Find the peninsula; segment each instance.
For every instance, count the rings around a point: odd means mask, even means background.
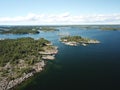
[[[56,55],[58,51],[56,46],[53,46],[51,42],[43,38],[37,39],[39,40],[35,40],[32,38],[28,37],[28,38],[10,39],[8,39],[0,40],[0,90],[8,90],[19,84],[28,78],[34,75],[34,73],[36,73],[42,71],[45,65],[45,60],[51,60],[55,59],[55,53]]]
[[[84,38],[80,36],[67,36],[60,38],[60,41],[66,45],[75,46],[81,45],[85,46],[89,44],[95,44],[100,43],[100,41],[87,38]]]

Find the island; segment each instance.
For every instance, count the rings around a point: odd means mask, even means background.
[[[0,90],[8,90],[21,83],[27,79],[28,78],[34,75],[35,73],[40,72],[42,71],[45,65],[46,60],[51,60],[55,59],[55,54],[57,54],[58,50],[59,49],[55,46],[53,46],[51,42],[43,38],[38,39],[36,40],[32,38],[28,37],[24,38],[12,39],[8,39],[0,40]]]
[[[49,32],[58,31],[60,30],[55,27],[46,26],[42,26],[38,29],[40,29],[40,31]]]
[[[108,30],[115,31],[120,30],[120,28],[118,27],[102,27],[99,29],[104,30]]]
[[[11,27],[8,29],[6,29],[0,30],[1,31],[0,34],[39,34],[40,33],[37,29],[25,27],[13,27],[15,28]]]
[[[76,46],[81,45],[85,46],[89,44],[97,44],[101,42],[99,41],[94,39],[93,41],[93,39],[85,38],[84,38],[80,36],[64,36],[66,37],[62,37],[61,36],[60,41],[66,45],[72,46]]]
[[[57,27],[53,26],[7,26],[9,27],[6,26],[2,27],[1,25],[0,28],[0,34],[39,34],[42,30],[44,32],[48,32],[59,31],[59,29]]]

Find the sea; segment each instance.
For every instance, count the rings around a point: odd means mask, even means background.
[[[26,34],[22,35],[18,34],[17,35],[13,34],[0,34],[0,39],[9,38],[14,39],[24,37],[31,37],[35,39],[38,39],[43,37],[49,40],[54,44],[52,45],[58,46],[58,50],[59,50],[58,54],[55,56],[55,60],[50,60],[46,61],[46,65],[43,71],[34,75],[34,76],[30,78],[21,84],[15,87],[14,90],[120,90],[120,31],[118,30],[114,31],[110,30],[90,29],[84,29],[76,27],[58,27],[59,31],[49,32],[42,32],[42,31],[38,34]],[[65,45],[59,41],[60,37],[61,37],[65,35],[78,35],[87,38],[96,39],[100,41],[102,43],[98,44],[92,44],[85,46],[79,45],[81,46],[69,46]]]

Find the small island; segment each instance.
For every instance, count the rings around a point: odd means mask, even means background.
[[[43,26],[39,28],[41,32],[42,31],[47,32],[59,31],[60,30],[55,27],[45,26]]]
[[[108,30],[115,31],[120,30],[120,28],[118,27],[102,27],[99,29],[104,30]]]
[[[60,37],[60,41],[66,45],[72,46],[76,46],[81,45],[85,46],[89,44],[96,44],[100,43],[100,41],[87,38],[84,38],[80,36],[66,36],[61,38]]]
[[[43,69],[46,63],[44,62],[47,60],[51,60],[55,59],[55,53],[56,55],[58,51],[56,46],[53,46],[51,42],[43,38],[38,39],[36,40],[32,38],[28,37],[28,38],[8,39],[0,40],[0,90],[8,90],[21,83],[28,78],[34,75],[34,73],[41,72]]]

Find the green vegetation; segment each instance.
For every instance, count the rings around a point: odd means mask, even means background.
[[[82,36],[66,36],[61,38],[62,41],[73,42],[73,41],[76,42],[86,42],[90,40],[91,39],[85,38],[80,37]]]
[[[25,72],[26,74],[32,71],[34,71],[38,69],[39,63],[40,62],[42,61],[42,56],[44,55],[40,54],[40,51],[45,52],[44,48],[47,48],[48,51],[52,49],[54,49],[52,45],[49,44],[51,43],[47,40],[43,38],[37,39],[39,40],[33,40],[35,39],[29,37],[27,38],[10,39],[0,40],[0,80],[2,80],[7,77],[7,78],[11,79],[9,80],[15,79],[22,76]]]
[[[96,29],[105,30],[120,30],[120,26],[118,25],[73,25],[70,27],[75,28],[76,28],[88,30]]]
[[[112,31],[120,30],[120,28],[110,27],[102,27],[99,29],[104,30],[114,30]]]
[[[50,31],[60,31],[54,27],[50,27],[48,26],[44,27],[46,26],[42,27],[44,26],[40,27],[40,30],[45,32]]]
[[[30,63],[32,64],[34,60],[35,62],[39,56],[40,57],[42,56],[38,54],[39,53],[37,52],[42,50],[42,46],[43,48],[47,43],[51,43],[50,42],[42,38],[38,39],[39,40],[35,40],[32,38],[21,38],[17,39],[10,39],[0,40],[0,66],[3,66],[8,62],[16,64],[17,63],[19,59],[25,59],[28,63],[32,62]],[[29,60],[33,60],[31,61]]]
[[[38,34],[40,32],[37,30],[33,29],[29,29],[23,28],[25,29],[17,28],[12,28],[14,29],[6,30],[2,30],[0,33],[3,34]]]
[[[59,29],[59,27],[66,28],[77,28],[83,30],[91,30],[95,29],[106,30],[120,30],[120,26],[118,25],[59,25],[57,26],[0,26],[0,34],[36,34],[40,33],[40,31],[48,32],[49,31],[59,31],[58,27]]]
[[[57,48],[51,44],[51,42],[43,38],[38,39],[36,40],[32,38],[28,37],[28,38],[8,39],[0,40],[0,81],[3,81],[1,82],[0,83],[0,87],[4,88],[5,87],[9,87],[11,88],[20,83],[26,79],[32,76],[33,76],[33,74],[41,71],[45,65],[44,59],[47,60],[53,60],[54,58],[54,56],[57,52]],[[10,85],[6,85],[7,82]]]
[[[59,31],[56,27],[52,26],[54,27],[48,26],[3,26],[5,27],[0,26],[0,34],[37,34],[41,32],[39,31],[46,31],[44,32],[51,31]]]
[[[84,38],[80,36],[66,36],[64,37],[63,37],[60,39],[61,41],[62,42],[66,44],[66,45],[75,46],[79,45],[80,44],[84,46],[86,46],[87,44],[91,44],[95,43],[93,44],[97,43],[101,43],[97,40],[90,39],[88,38]]]

